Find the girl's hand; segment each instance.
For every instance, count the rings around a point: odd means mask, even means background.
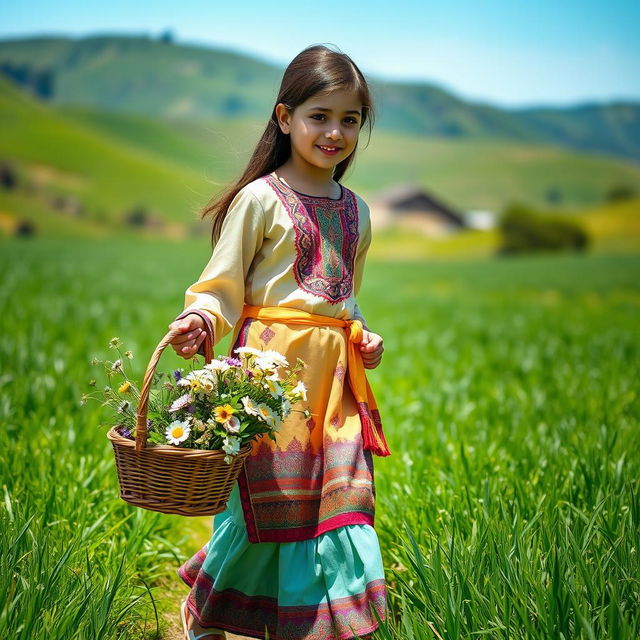
[[[384,349],[383,344],[383,338],[379,335],[364,329],[362,341],[359,346],[365,368],[371,369],[378,366],[381,360]]]
[[[191,359],[196,354],[206,335],[205,328],[205,324],[202,318],[196,314],[189,314],[183,318],[175,321],[168,325],[169,329],[179,328],[181,333],[173,338],[170,343],[176,354],[186,359]]]

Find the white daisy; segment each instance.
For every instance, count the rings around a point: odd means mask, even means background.
[[[282,388],[280,384],[276,381],[270,378],[266,378],[263,382],[264,386],[269,390],[271,395],[275,398],[279,397],[282,393]]]
[[[276,351],[272,350],[267,350],[262,353],[263,357],[271,359],[277,366],[288,366],[289,364],[287,360],[283,355]]]
[[[259,417],[266,423],[270,426],[275,427],[277,426],[276,417],[273,411],[265,404],[258,404],[259,413]]]
[[[188,438],[191,429],[190,426],[189,421],[179,421],[175,420],[166,429],[165,433],[167,440],[170,444],[178,445]]]
[[[265,375],[265,379],[279,381],[280,379],[280,377],[277,371],[274,368],[273,373],[272,373],[266,376]]]
[[[193,392],[199,392],[204,390],[203,387],[207,382],[212,380],[209,374],[203,370],[195,370],[197,371],[192,371],[178,382],[178,385],[189,386]],[[187,381],[183,384],[183,380]]]
[[[269,358],[264,357],[259,355],[254,362],[254,366],[259,368],[268,373],[272,373],[275,371],[276,367],[275,363]]]
[[[240,420],[234,414],[223,424],[226,430],[231,433],[239,433],[240,428],[241,424]]]
[[[260,414],[258,407],[249,396],[246,396],[240,399],[242,403],[245,411],[248,415],[252,415],[257,416]]]
[[[203,367],[207,370],[212,371],[220,370],[218,371],[226,371],[232,366],[227,363],[219,359],[215,359],[210,362]]]
[[[257,356],[261,356],[263,352],[257,349],[250,347],[240,347],[236,349],[235,349],[234,353],[243,354],[249,354]]]
[[[297,396],[300,396],[302,400],[307,400],[307,389],[303,382],[301,381],[300,380],[291,392]]]

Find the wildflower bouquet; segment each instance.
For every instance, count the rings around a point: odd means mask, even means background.
[[[283,420],[292,413],[294,404],[306,398],[306,388],[297,373],[307,365],[300,359],[291,367],[283,355],[275,351],[262,351],[249,347],[242,347],[235,350],[236,357],[217,357],[200,368],[178,369],[170,373],[154,372],[147,410],[147,439],[150,443],[202,450],[222,450],[225,454],[224,460],[228,465],[244,446],[263,433],[275,441],[275,435]],[[117,351],[119,356],[115,361],[93,359],[91,364],[103,366],[109,381],[102,394],[104,398],[103,405],[110,406],[117,415],[116,432],[130,440],[135,439],[137,414],[136,409],[141,400],[140,392],[125,369],[125,362],[134,357],[131,351],[121,352],[122,343],[119,338],[113,338],[108,345]],[[86,393],[81,400],[82,404],[96,395]],[[297,410],[309,418],[309,411]],[[96,380],[91,380],[89,384],[96,387]]]

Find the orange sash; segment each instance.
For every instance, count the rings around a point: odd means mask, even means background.
[[[247,318],[255,318],[261,321],[268,320],[278,321],[288,324],[297,324],[317,326],[333,326],[345,328],[348,340],[347,351],[347,366],[350,386],[358,407],[362,422],[363,448],[379,456],[387,456],[391,454],[384,436],[381,422],[374,420],[372,413],[375,409],[377,414],[377,404],[367,378],[362,357],[357,345],[361,343],[363,335],[363,327],[360,320],[344,320],[320,314],[311,313],[300,309],[275,306],[268,306],[264,307],[245,304],[242,313],[240,320]]]

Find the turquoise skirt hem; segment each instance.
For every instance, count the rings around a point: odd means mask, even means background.
[[[374,527],[365,524],[345,525],[304,541],[251,543],[248,539],[238,487],[236,482],[225,511],[214,516],[214,533],[201,550],[178,569],[178,575],[192,588],[188,598],[190,607],[202,626],[222,628],[253,637],[264,637],[267,629],[271,640],[308,640],[358,637],[375,629],[378,623],[370,608],[375,609],[382,620],[386,617],[386,585],[379,543]]]

